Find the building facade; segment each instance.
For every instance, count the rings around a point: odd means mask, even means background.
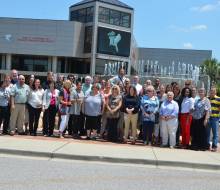
[[[69,7],[69,20],[55,20],[33,19],[7,18],[0,18],[0,74],[8,73],[12,69],[17,69],[21,73],[26,75],[33,74],[40,76],[46,76],[48,71],[67,74],[72,73],[80,75],[109,75],[116,74],[119,67],[125,67],[128,75],[137,69],[137,63],[141,60],[159,61],[161,65],[169,65],[171,61],[179,62],[184,62],[196,65],[201,64],[203,60],[211,58],[211,51],[183,50],[156,49],[148,48],[140,48],[134,47],[133,27],[134,25],[134,9],[131,7],[117,0],[84,0]]]
[[[47,71],[52,71],[55,73],[62,73],[89,74],[93,75],[98,74],[100,75],[104,73],[105,62],[113,62],[117,61],[127,67],[126,69],[129,74],[129,67],[131,39],[133,32],[133,8],[132,8],[117,0],[84,0],[74,5],[69,8],[69,21],[54,20],[5,18],[0,18],[0,73],[5,73],[12,69],[16,69],[25,74],[36,72],[36,75],[46,75]]]

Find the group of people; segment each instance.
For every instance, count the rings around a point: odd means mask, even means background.
[[[198,89],[189,81],[185,81],[185,86],[181,89],[177,81],[167,85],[161,84],[160,79],[156,79],[153,85],[151,80],[146,80],[143,85],[139,84],[139,76],[134,76],[130,79],[125,77],[125,70],[120,68],[117,76],[106,80],[95,77],[86,76],[84,79],[78,78],[77,80],[74,75],[69,75],[66,79],[61,75],[57,76],[56,81],[53,72],[48,72],[46,81],[42,82],[33,75],[29,76],[27,80],[23,75],[19,75],[16,70],[12,70],[10,75],[5,75],[4,80],[0,84],[0,127],[3,126],[2,134],[8,134],[12,136],[16,133],[23,135],[29,134],[35,136],[39,134],[38,126],[41,113],[43,112],[42,127],[43,136],[54,137],[54,129],[57,116],[58,120],[59,137],[63,138],[67,137],[67,133],[75,139],[86,138],[87,140],[101,138],[113,142],[129,143],[134,144],[142,141],[146,145],[160,145],[161,147],[180,148],[198,150],[206,150],[217,151],[220,103],[220,99],[216,94],[216,87],[211,88],[209,97],[206,96],[206,91],[203,87]],[[211,130],[213,134],[212,144],[210,138]]]

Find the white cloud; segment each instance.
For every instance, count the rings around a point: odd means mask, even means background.
[[[175,31],[180,32],[184,32],[186,33],[196,31],[203,31],[208,29],[208,26],[204,24],[200,24],[198,25],[194,25],[190,27],[182,27],[174,25],[171,25],[169,28]]]
[[[192,49],[193,47],[193,45],[189,42],[185,43],[184,42],[183,47],[187,49]]]
[[[191,8],[191,10],[199,12],[209,12],[213,11],[218,8],[220,7],[220,1],[218,1],[212,4],[205,4],[200,6],[194,7]]]
[[[200,25],[195,25],[190,27],[192,28],[189,28],[193,31],[198,30],[207,30],[208,29],[207,25],[202,24]]]

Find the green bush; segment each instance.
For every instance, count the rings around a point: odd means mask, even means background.
[[[217,89],[217,96],[220,96],[220,83],[217,83],[216,87]]]

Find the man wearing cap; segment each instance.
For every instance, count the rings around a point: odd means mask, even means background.
[[[11,98],[11,108],[10,127],[10,135],[14,135],[16,126],[17,126],[18,134],[22,135],[23,134],[24,134],[23,128],[25,112],[26,106],[25,105],[28,99],[29,93],[30,95],[30,90],[29,86],[25,84],[25,77],[22,75],[20,75],[18,79],[18,83],[17,83],[12,87],[10,96]]]

